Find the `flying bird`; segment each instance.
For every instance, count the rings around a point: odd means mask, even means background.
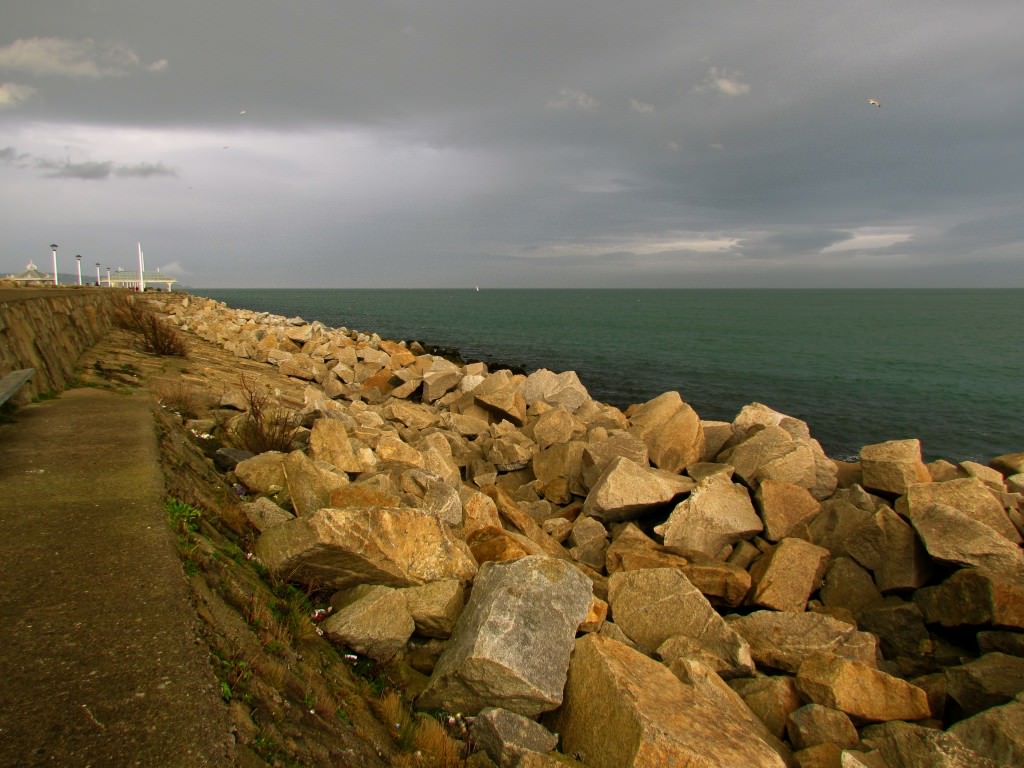
[[[870,105],[880,108],[881,104],[880,103],[877,99],[872,98],[868,98],[867,101]]]

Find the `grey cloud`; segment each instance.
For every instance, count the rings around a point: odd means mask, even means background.
[[[114,172],[117,176],[126,177],[138,177],[145,178],[155,176],[177,176],[177,172],[173,169],[167,167],[161,163],[140,163],[132,165],[122,165],[114,167]]]

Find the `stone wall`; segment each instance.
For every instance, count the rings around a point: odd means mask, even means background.
[[[117,299],[125,294],[120,290],[84,288],[44,288],[36,289],[20,288],[0,291],[0,377],[13,370],[31,367],[36,369],[36,374],[11,400],[17,405],[25,404],[41,393],[59,391],[65,388],[73,377],[77,361],[82,353],[96,343],[110,328]]]

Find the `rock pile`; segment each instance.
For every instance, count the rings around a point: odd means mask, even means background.
[[[322,627],[330,638],[382,663],[407,663],[424,674],[417,705],[475,716],[479,740],[499,765],[546,765],[540,753],[554,745],[590,766],[979,766],[1024,764],[1024,557],[1021,545],[1024,453],[999,457],[990,464],[923,462],[918,440],[901,440],[863,447],[858,463],[828,459],[806,423],[755,403],[743,408],[731,423],[705,421],[674,391],[623,411],[592,400],[574,372],[517,374],[428,355],[419,346],[187,297],[166,299],[161,309],[179,327],[304,383],[304,423],[291,450],[242,458],[232,471],[256,500],[244,506],[260,535],[254,554],[282,578],[333,591],[332,614]]]

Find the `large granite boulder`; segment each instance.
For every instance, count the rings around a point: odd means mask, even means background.
[[[956,705],[958,715],[969,717],[991,707],[1005,704],[1024,691],[1024,659],[994,651],[968,663],[945,668],[947,694]]]
[[[616,457],[624,457],[641,467],[646,467],[649,463],[649,456],[646,444],[642,440],[627,432],[618,432],[602,440],[590,441],[585,445],[581,458],[582,470],[581,477],[584,488],[588,490],[593,487],[609,463]]]
[[[694,686],[685,684],[663,665],[616,641],[593,633],[575,641],[563,705],[551,719],[551,728],[561,734],[563,752],[577,755],[587,765],[596,768],[661,768],[665,766],[742,766],[752,768],[784,768],[783,757],[751,732],[751,723],[737,715],[730,705]]]
[[[809,657],[834,655],[871,665],[875,665],[878,655],[878,642],[872,634],[858,631],[855,626],[824,614],[765,611],[755,612],[745,616],[730,617],[727,625],[748,642],[751,654],[758,666],[795,674],[803,661]]]
[[[358,653],[379,662],[387,662],[401,651],[414,631],[414,620],[407,609],[405,598],[401,590],[379,585],[364,585],[354,589],[343,606],[322,623],[321,628],[328,639],[343,644]]]
[[[913,597],[929,623],[939,624],[945,627],[987,625],[1024,630],[1024,584],[1021,579],[1013,576],[969,568],[959,570],[941,584],[917,590]]]
[[[465,585],[458,580],[451,579],[432,582],[418,586],[404,588],[402,592],[405,598],[407,609],[415,624],[416,632],[423,637],[445,638],[449,637],[465,605]]]
[[[256,542],[254,553],[269,570],[286,579],[317,586],[342,589],[364,583],[394,586],[409,586],[448,579],[470,582],[476,573],[476,563],[466,543],[453,537],[440,521],[416,509],[379,507],[333,508],[328,507],[267,529]]]
[[[469,600],[418,704],[424,708],[439,708],[473,714],[489,706],[498,706],[528,717],[556,708],[561,702],[574,636],[590,607],[592,591],[590,580],[568,562],[544,556],[532,556],[505,563],[486,563],[480,568]]]
[[[1024,572],[1024,550],[988,526],[952,507],[940,504],[934,504],[926,508],[915,511],[911,521],[929,555],[938,561],[963,567],[975,567],[999,573],[1014,575],[1019,578]]]
[[[776,542],[789,535],[802,524],[808,522],[821,511],[821,504],[805,487],[769,478],[762,481],[756,491],[754,498],[764,524],[764,536],[768,541]]]
[[[866,768],[888,768],[892,766],[906,766],[910,768],[1002,768],[993,761],[969,748],[956,735],[927,726],[895,721],[866,726],[861,733],[863,747],[872,750],[865,755],[870,761],[849,764],[855,768],[862,765]],[[847,766],[844,755],[843,768]]]
[[[558,374],[546,369],[538,369],[525,378],[521,391],[527,406],[534,406],[539,402],[563,408],[570,413],[574,413],[591,398],[574,371],[566,371]]]
[[[985,524],[1012,542],[1018,544],[1022,541],[1021,536],[1010,520],[1003,506],[982,480],[976,477],[954,479],[944,482],[914,484],[908,488],[904,502],[899,508],[910,518],[935,504],[940,504],[954,508],[959,512],[977,521]]]
[[[350,441],[347,429],[341,420],[332,418],[319,418],[314,422],[310,435],[310,454],[312,458],[325,461],[346,472],[358,472],[364,469],[356,457]]]
[[[922,459],[920,440],[915,439],[889,441],[865,446],[860,451],[860,461],[864,488],[897,495],[905,494],[910,486],[917,483],[926,483],[932,480]]]
[[[473,722],[471,733],[474,746],[485,751],[492,760],[501,768],[510,768],[521,765],[520,760],[526,753],[546,753],[555,749],[558,741],[557,735],[553,734],[537,722],[517,713],[497,707],[490,707],[481,711]]]
[[[235,475],[244,486],[255,494],[268,495],[281,491],[285,487],[284,462],[286,454],[278,451],[268,451],[239,462],[235,468]]]
[[[683,401],[678,392],[671,390],[637,407],[630,415],[631,433],[644,441],[648,448],[651,463],[656,467],[673,472],[680,472],[688,465],[701,460],[704,450],[703,428],[699,417],[691,406]]]
[[[799,665],[796,678],[797,687],[809,701],[841,711],[861,722],[880,722],[892,720],[921,720],[930,717],[930,707],[925,691],[914,685],[863,663],[831,655],[819,655],[808,658]]]
[[[282,463],[289,498],[296,514],[300,516],[310,514],[321,508],[329,506],[332,493],[348,484],[348,477],[332,471],[331,465],[319,465],[299,449],[287,455]]]
[[[812,592],[817,590],[831,555],[828,550],[798,538],[785,538],[754,564],[750,571],[753,585],[748,601],[753,605],[780,611],[803,612]]]
[[[645,653],[654,654],[669,639],[679,635],[688,638],[702,651],[702,661],[715,660],[710,665],[725,678],[753,674],[754,667],[748,643],[725,622],[702,593],[678,570],[669,567],[615,572],[609,579],[608,601],[615,624]]]
[[[731,481],[727,475],[719,473],[702,479],[696,486],[688,498],[678,504],[665,523],[655,530],[663,536],[665,546],[684,554],[697,553],[714,559],[728,546],[761,532],[763,525],[752,504],[748,491],[742,486]]]
[[[915,589],[924,585],[931,576],[933,569],[930,561],[913,528],[907,522],[888,507],[883,506],[854,530],[843,545],[847,553],[859,563],[872,572],[878,589],[883,592],[889,592]]]
[[[631,519],[660,506],[667,505],[679,496],[693,490],[694,484],[690,478],[653,468],[641,466],[623,456],[617,456],[610,461],[587,495],[582,512],[607,522],[613,522]]]
[[[947,732],[956,737],[967,747],[1001,765],[1008,766],[1024,766],[1024,696],[1018,696],[1015,700],[1003,705],[990,708],[955,724]]]

